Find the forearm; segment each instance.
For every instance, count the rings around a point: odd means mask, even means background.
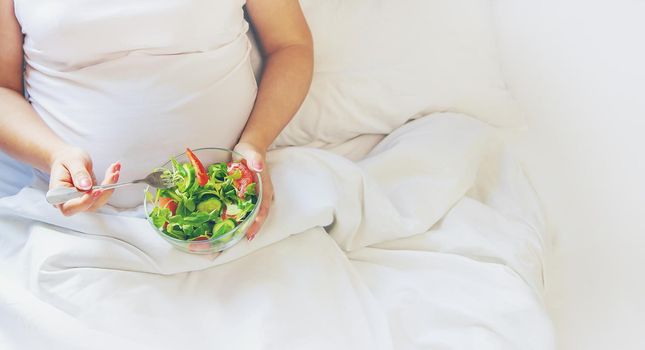
[[[266,150],[293,117],[300,107],[307,93],[311,83],[313,68],[313,54],[311,46],[305,45],[292,45],[276,51],[268,56],[254,107],[239,142],[250,143],[262,150]]]
[[[49,172],[51,161],[54,154],[67,146],[42,120],[22,95],[11,89],[0,87],[0,148],[11,156],[43,171]]]

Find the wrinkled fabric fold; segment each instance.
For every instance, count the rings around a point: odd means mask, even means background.
[[[1,230],[0,269],[10,284],[34,297],[19,302],[37,302],[54,307],[51,318],[32,321],[41,327],[52,326],[56,313],[88,328],[83,335],[96,331],[108,338],[114,334],[114,343],[131,341],[167,349],[185,344],[207,346],[209,340],[174,332],[175,327],[186,332],[228,334],[216,343],[226,348],[315,348],[394,349],[481,343],[483,349],[520,346],[524,337],[534,349],[549,349],[550,325],[541,303],[542,223],[529,185],[502,149],[493,129],[464,115],[443,112],[410,122],[389,135],[357,162],[325,150],[301,147],[272,150],[267,156],[276,194],[270,215],[254,242],[243,241],[218,256],[189,255],[174,249],[153,231],[140,209],[121,211],[108,207],[98,213],[83,213],[67,219],[44,201],[44,190],[33,185],[13,197],[0,199]],[[4,296],[0,308],[9,307],[16,295]],[[473,336],[468,340],[457,340],[464,328]],[[526,336],[531,332],[542,335],[540,339]],[[245,335],[251,329],[256,338]],[[3,315],[0,322],[10,322]]]

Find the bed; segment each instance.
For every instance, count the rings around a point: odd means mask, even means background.
[[[539,202],[505,139],[522,122],[497,67],[488,1],[383,1],[301,1],[316,40],[316,72],[311,92],[301,110],[267,155],[276,193],[271,214],[255,241],[241,243],[217,256],[189,255],[174,249],[152,232],[141,208],[121,211],[111,208],[66,219],[44,201],[46,185],[35,180],[16,194],[0,198],[0,347],[4,349],[168,349],[187,348],[269,349],[554,349],[553,331],[542,300],[542,257],[547,241]],[[355,37],[367,38],[346,47],[335,39],[343,29],[348,41]],[[380,48],[371,38],[394,45],[388,52],[369,52]],[[419,37],[432,43],[432,51],[419,43]]]

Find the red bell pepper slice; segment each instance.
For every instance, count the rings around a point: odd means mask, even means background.
[[[189,159],[195,170],[195,174],[197,181],[200,186],[205,186],[208,181],[208,175],[206,170],[201,162],[193,152],[188,148],[186,150],[186,154]]]

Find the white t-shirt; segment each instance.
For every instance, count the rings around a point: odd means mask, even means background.
[[[257,86],[249,58],[250,46],[246,33],[249,26],[243,15],[244,0],[109,0],[15,0],[15,12],[25,34],[24,49],[26,66],[25,85],[32,106],[48,125],[64,140],[88,151],[92,157],[97,178],[102,179],[106,168],[116,160],[122,163],[121,182],[140,178],[186,148],[215,147],[233,147],[243,129],[255,101]],[[142,203],[142,188],[136,186],[116,191],[109,203],[119,207],[132,207]]]

